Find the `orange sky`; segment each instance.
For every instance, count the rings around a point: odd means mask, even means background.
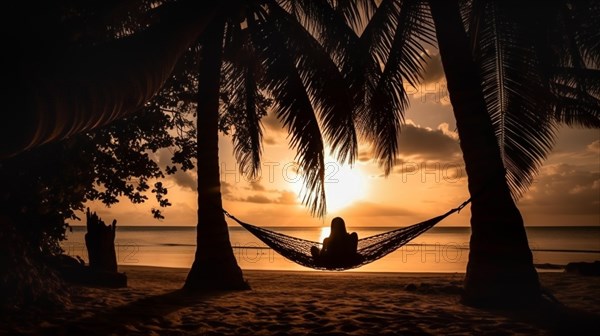
[[[301,181],[294,171],[294,153],[288,149],[286,134],[274,116],[270,115],[263,120],[265,131],[262,175],[258,181],[248,181],[237,172],[230,138],[221,136],[220,151],[222,190],[225,208],[242,220],[264,226],[321,226],[335,216],[343,216],[348,226],[405,226],[441,214],[463,202],[468,196],[464,166],[455,131],[455,123],[445,86],[445,81],[438,56],[433,56],[423,87],[410,89],[411,104],[399,142],[399,160],[392,174],[386,178],[370,156],[368,146],[362,146],[359,157],[353,168],[342,166],[330,157],[326,173],[326,186],[330,212],[324,219],[312,218],[308,210],[300,204],[297,195],[301,188]],[[600,130],[564,129],[560,131],[557,143],[530,189],[518,202],[527,225],[600,225]],[[89,204],[106,222],[116,218],[121,225],[196,225],[195,172],[179,173],[166,179],[165,184],[169,189],[168,197],[173,205],[163,210],[166,219],[159,221],[153,219],[149,209],[156,206],[151,197],[147,204],[135,205],[125,200],[109,209],[98,203]],[[469,207],[438,224],[444,226],[469,226]],[[168,152],[156,156],[162,166],[168,164]]]

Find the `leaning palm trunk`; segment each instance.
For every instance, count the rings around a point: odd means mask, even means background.
[[[470,252],[465,281],[464,302],[476,305],[502,305],[532,301],[540,297],[540,289],[538,277],[533,265],[532,254],[529,247],[522,217],[513,200],[504,176],[504,166],[490,117],[487,111],[478,70],[471,56],[466,34],[460,18],[458,2],[446,0],[429,0],[451,102],[453,107],[468,177],[469,191],[473,198],[472,205]]]
[[[158,92],[169,77],[179,58],[198,37],[213,15],[217,2],[210,1],[197,4],[189,2],[178,4],[158,24],[143,31],[108,43],[81,49],[72,54],[68,53],[46,57],[42,65],[32,66],[26,63],[20,70],[7,100],[14,103],[14,109],[7,108],[12,113],[11,121],[0,123],[0,159],[13,155],[45,143],[58,140],[105,125],[139,109]]]
[[[190,290],[223,289],[244,289],[248,287],[243,278],[241,270],[237,264],[230,242],[228,230],[222,210],[220,183],[218,138],[220,73],[222,58],[222,46],[224,26],[224,19],[215,19],[202,35],[202,58],[200,62],[197,113],[197,145],[198,200],[197,248],[194,262],[186,280],[184,288]]]

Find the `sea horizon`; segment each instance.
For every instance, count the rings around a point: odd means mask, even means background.
[[[137,227],[146,228],[196,228],[196,225],[153,225],[155,224],[137,225],[117,224],[117,228],[139,228]],[[558,225],[547,225],[525,224],[525,228],[600,228],[600,225],[572,225],[568,224]],[[265,228],[300,228],[298,229],[307,228],[307,229],[314,228],[318,228],[330,225],[326,223],[320,226],[306,225],[301,226],[279,225],[257,225],[258,223],[253,225]],[[403,226],[384,225],[372,226],[348,226],[348,229],[355,228],[382,228],[391,229],[409,226],[410,224]],[[470,225],[440,225],[433,228],[470,228]],[[86,224],[68,224],[69,227],[76,228],[86,228]],[[236,228],[244,229],[238,225],[233,225],[227,224],[228,228]]]

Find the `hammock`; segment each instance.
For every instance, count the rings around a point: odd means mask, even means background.
[[[339,271],[357,268],[377,260],[396,250],[421,234],[425,232],[442,220],[455,212],[462,210],[472,200],[469,199],[456,208],[450,210],[444,214],[413,225],[359,239],[356,257],[342,264],[329,264],[321,262],[312,257],[311,250],[312,246],[322,247],[322,243],[307,240],[287,235],[246,223],[236,218],[225,210],[223,210],[225,215],[235,221],[255,236],[269,247],[287,259],[303,266],[318,270],[330,270]]]

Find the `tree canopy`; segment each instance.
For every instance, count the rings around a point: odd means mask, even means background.
[[[65,220],[77,218],[77,211],[83,210],[86,202],[97,200],[107,205],[115,204],[123,197],[134,203],[146,202],[152,193],[158,205],[151,210],[155,218],[163,218],[160,208],[170,205],[167,195],[168,190],[160,180],[180,170],[188,170],[194,167],[192,159],[195,155],[195,124],[193,120],[195,103],[190,95],[197,83],[197,78],[191,74],[197,65],[197,53],[188,52],[182,55],[174,68],[173,75],[164,84],[160,92],[137,112],[94,130],[70,136],[64,140],[47,144],[4,160],[0,163],[2,212],[15,220],[19,231],[29,236],[33,246],[51,254],[60,252],[59,241],[64,239],[66,227]],[[48,40],[40,39],[38,47],[47,46],[55,53],[62,53],[66,50],[84,48],[116,40],[143,30],[151,12],[149,2],[139,2],[135,8],[85,3],[74,4],[69,9],[52,7],[52,12],[45,18],[49,28],[45,33],[37,32],[38,23],[28,28],[40,34],[48,33]],[[157,162],[159,151],[169,151],[171,162]]]

